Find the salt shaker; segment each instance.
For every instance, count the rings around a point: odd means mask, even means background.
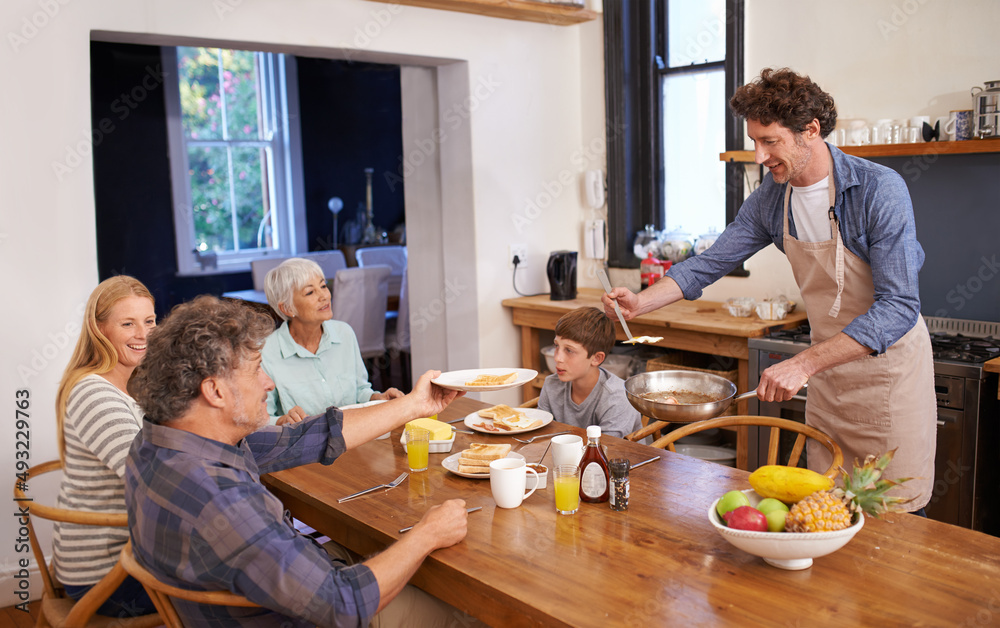
[[[620,458],[616,458],[609,461],[608,466],[610,471],[612,487],[611,486],[610,505],[611,509],[617,511],[624,511],[628,509],[628,505],[630,489],[629,484],[629,478],[630,462],[626,459]]]

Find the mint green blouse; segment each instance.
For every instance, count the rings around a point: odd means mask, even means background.
[[[323,334],[315,354],[296,343],[290,334],[287,320],[268,337],[261,352],[263,368],[275,383],[275,389],[268,393],[268,410],[271,424],[275,424],[278,418],[298,404],[310,416],[322,413],[330,406],[340,407],[369,401],[374,392],[352,328],[342,321],[331,320],[323,322]]]

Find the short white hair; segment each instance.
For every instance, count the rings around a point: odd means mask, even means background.
[[[289,258],[268,272],[265,278],[265,292],[268,302],[274,311],[284,320],[288,320],[288,316],[279,308],[279,304],[284,304],[293,316],[297,315],[293,302],[293,295],[300,290],[310,281],[316,277],[324,278],[322,268],[314,261],[302,258]]]

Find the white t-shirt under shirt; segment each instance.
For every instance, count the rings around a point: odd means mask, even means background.
[[[803,242],[823,242],[831,239],[831,230],[828,212],[830,207],[829,198],[829,177],[825,177],[820,181],[812,185],[801,187],[793,186],[790,201],[790,206],[796,229],[796,238]]]

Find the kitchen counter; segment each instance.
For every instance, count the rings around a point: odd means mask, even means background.
[[[775,329],[796,327],[807,321],[805,311],[801,307],[781,321],[762,321],[755,315],[743,319],[729,315],[723,303],[703,300],[678,302],[628,321],[630,330],[634,335],[660,336],[664,337],[655,346],[733,358],[738,368],[738,392],[746,392],[748,384],[748,339],[765,335]],[[581,288],[575,300],[553,301],[546,295],[504,299],[501,304],[511,309],[514,324],[521,327],[522,366],[543,372],[539,330],[554,330],[556,323],[561,316],[579,307],[594,307],[603,310],[601,290]],[[536,380],[522,389],[525,402],[537,396],[545,379],[540,375]],[[616,339],[627,340],[621,325],[615,320]],[[745,400],[734,411],[739,414],[746,414]]]

